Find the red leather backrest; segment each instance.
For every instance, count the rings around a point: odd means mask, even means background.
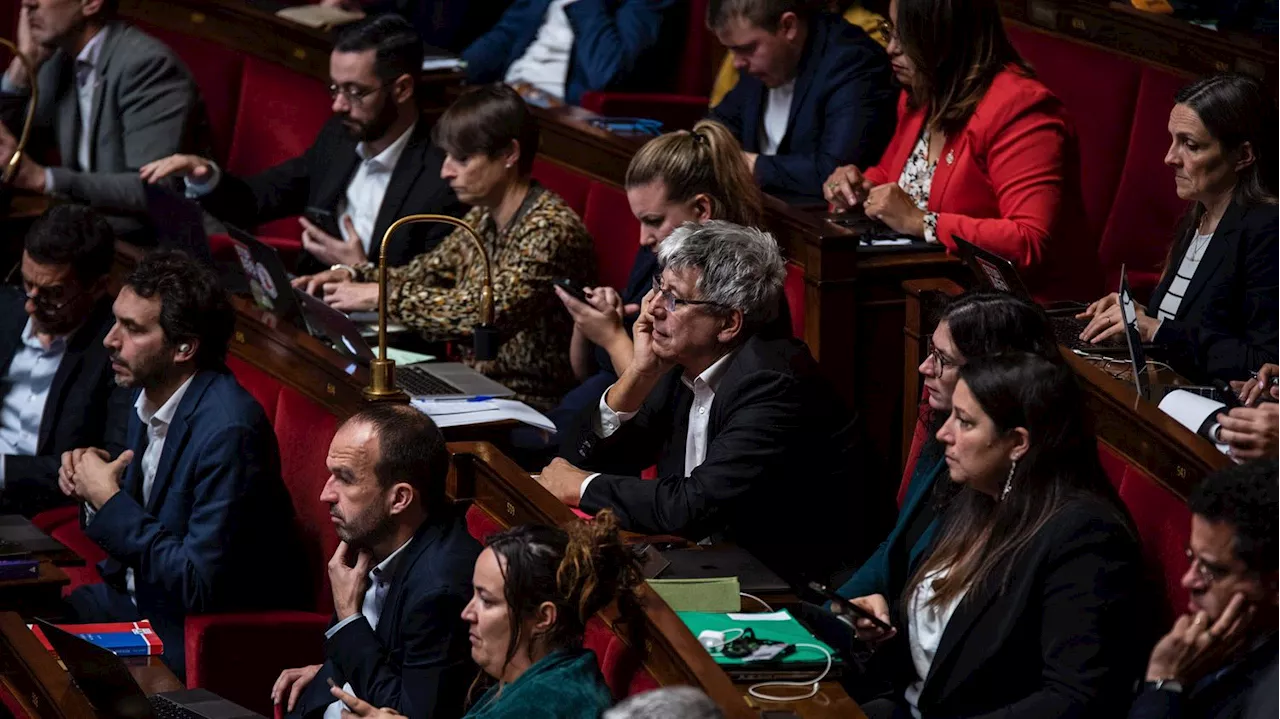
[[[793,262],[787,262],[783,289],[790,313],[791,327],[795,338],[803,340],[805,333],[805,293],[804,268]]]
[[[629,647],[598,617],[594,617],[588,621],[584,635],[584,647],[592,650],[595,654],[606,683],[615,699],[620,700],[628,696],[659,687],[658,682],[643,666],[637,654]]]
[[[269,421],[274,425],[279,397],[283,385],[280,381],[253,365],[233,355],[228,355],[226,363],[241,386],[253,396],[263,408]]]
[[[233,137],[240,94],[244,60],[242,55],[220,44],[201,37],[172,31],[140,21],[138,26],[167,45],[187,65],[198,86],[208,114],[213,145],[214,159],[222,164],[227,161]]]
[[[1099,246],[1099,258],[1105,275],[1105,287],[1111,290],[1118,287],[1120,266],[1124,264],[1137,294],[1143,298],[1154,288],[1169,248],[1179,219],[1186,209],[1186,203],[1177,198],[1172,170],[1162,162],[1171,141],[1166,130],[1176,91],[1188,82],[1187,78],[1162,70],[1148,67],[1143,69],[1137,95],[1133,128],[1128,142],[1123,171],[1109,218]]]
[[[706,16],[709,0],[690,0],[684,49],[680,64],[681,71],[677,74],[675,92],[683,95],[708,96],[714,79],[713,72],[713,53],[718,41],[706,26]]]
[[[639,222],[632,213],[625,192],[613,186],[598,182],[592,182],[587,195],[585,212],[582,216],[585,227],[593,238],[600,283],[615,288],[622,288],[626,286],[639,246]]]
[[[1086,216],[1086,228],[1090,238],[1099,237],[1109,215],[1123,168],[1141,70],[1138,64],[1118,54],[1071,40],[1011,25],[1008,34],[1015,47],[1034,68],[1039,78],[1063,102],[1075,125],[1080,149],[1082,193]]]
[[[502,531],[502,527],[491,517],[477,505],[472,504],[464,515],[469,534],[482,545],[486,544],[488,538],[494,534]]]
[[[340,543],[330,520],[328,508],[319,498],[329,474],[325,461],[330,443],[338,427],[338,419],[327,410],[286,385],[281,390],[274,424],[280,449],[282,477],[291,497],[311,575],[316,583],[316,611],[327,614],[332,610],[332,600],[325,565]]]
[[[540,159],[535,159],[532,176],[548,189],[560,196],[573,211],[582,217],[586,210],[588,192],[592,183],[589,178],[565,167]]]
[[[1126,465],[1120,485],[1120,494],[1135,522],[1142,545],[1142,549],[1149,571],[1163,589],[1166,610],[1165,625],[1185,610],[1188,594],[1181,584],[1181,578],[1187,569],[1185,549],[1189,541],[1191,513],[1184,500],[1156,482],[1151,476],[1131,465]]]

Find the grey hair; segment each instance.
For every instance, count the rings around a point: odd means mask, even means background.
[[[672,232],[659,246],[658,257],[660,266],[665,269],[696,269],[701,272],[696,285],[702,299],[743,313],[746,325],[756,327],[768,323],[776,317],[785,275],[785,263],[773,236],[764,231],[723,221],[710,221],[702,224],[687,222]]]
[[[689,686],[674,686],[655,689],[632,696],[603,714],[602,719],[648,719],[656,717],[667,719],[723,719],[724,715],[716,704],[702,690]]]

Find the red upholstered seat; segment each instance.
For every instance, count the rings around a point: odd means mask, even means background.
[[[1130,283],[1139,297],[1145,299],[1156,286],[1179,219],[1186,209],[1186,204],[1177,197],[1172,170],[1162,163],[1170,142],[1166,127],[1175,94],[1189,79],[1147,66],[1143,70],[1137,96],[1133,128],[1129,140],[1123,171],[1109,218],[1099,246],[1099,255],[1108,289],[1118,287],[1119,271],[1122,264],[1126,266]]]
[[[481,544],[485,544],[490,536],[502,531],[502,527],[491,517],[477,505],[472,504],[465,513],[465,517],[469,534]]]
[[[626,286],[639,246],[639,223],[632,213],[624,191],[610,185],[592,181],[586,200],[586,209],[582,217],[586,228],[593,238],[600,284],[621,289]]]
[[[783,291],[788,304],[793,335],[796,339],[804,339],[805,309],[805,294],[804,267],[790,261],[786,265],[786,275],[784,280]]]
[[[246,55],[242,74],[240,102],[236,116],[235,129],[226,165],[228,170],[239,175],[252,175],[301,154],[308,149],[331,114],[331,102],[324,83],[270,62]],[[294,218],[287,218],[264,224],[257,229],[261,235],[292,241],[300,247],[300,227]]]
[[[186,623],[187,682],[189,687],[203,687],[263,714],[272,714],[268,699],[271,686],[282,669],[316,663],[323,658],[323,633],[333,609],[325,565],[339,544],[326,507],[318,498],[329,475],[324,461],[338,422],[337,417],[288,386],[280,387],[274,423],[280,449],[282,476],[291,496],[308,566],[315,585],[315,611],[276,611],[192,616]]]
[[[210,124],[213,146],[214,160],[225,163],[231,146],[240,94],[243,65],[243,56],[223,45],[195,35],[175,32],[141,21],[138,26],[167,45],[190,69],[204,101]]]
[[[95,563],[107,558],[107,554],[81,530],[79,522],[79,506],[65,506],[46,511],[36,516],[31,520],[35,526],[70,549],[85,562],[84,566],[62,568],[71,581],[62,591],[63,597],[83,585],[103,582]]]
[[[1188,596],[1181,584],[1181,578],[1188,568],[1184,550],[1189,542],[1191,513],[1184,501],[1143,472],[1132,466],[1127,466],[1120,487],[1120,494],[1135,522],[1149,570],[1163,588],[1167,614],[1160,626],[1168,626],[1177,615],[1185,612]]]
[[[592,183],[589,178],[565,167],[539,158],[534,161],[532,176],[548,189],[560,196],[573,211],[582,217],[586,210],[588,192]]]
[[[227,358],[227,364],[241,386],[253,396],[263,408],[268,419],[274,425],[279,396],[283,386],[281,382],[257,367],[230,354]]]
[[[1099,460],[1110,481],[1117,491],[1121,489],[1128,466],[1124,459],[1115,454],[1109,447],[1099,440],[1098,447]]]
[[[594,652],[607,685],[616,699],[620,700],[631,695],[659,687],[658,681],[643,666],[638,655],[628,646],[598,617],[594,617],[587,622],[583,645]]]

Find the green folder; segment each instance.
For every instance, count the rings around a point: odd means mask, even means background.
[[[648,583],[661,598],[676,612],[726,612],[735,611],[741,608],[740,586],[737,577],[686,579],[649,579]]]
[[[840,663],[840,658],[830,646],[816,638],[787,611],[784,609],[776,612],[766,613],[717,613],[676,611],[678,615],[695,637],[705,630],[726,632],[730,629],[753,629],[756,638],[779,641],[791,644],[810,644],[820,646],[832,655],[834,663]],[[797,646],[796,651],[780,660],[770,660],[784,664],[826,662],[826,656],[820,651],[809,647]],[[740,666],[748,663],[741,659],[726,657],[717,652],[711,652],[717,664],[728,666]],[[732,632],[728,638],[732,639],[738,632]]]

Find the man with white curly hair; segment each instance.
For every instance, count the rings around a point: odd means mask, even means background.
[[[759,331],[777,315],[786,267],[773,237],[763,231],[718,221],[678,228],[659,248],[659,273],[635,324],[634,358],[630,366],[564,438],[560,456],[544,469],[538,481],[565,503],[592,513],[611,507],[626,529],[647,534],[674,534],[696,541],[725,539],[742,546],[786,579],[827,579],[831,573],[855,565],[867,556],[880,517],[892,516],[892,507],[871,507],[865,498],[879,493],[859,491],[859,476],[875,477],[876,464],[864,449],[854,416],[824,378],[804,343]],[[640,471],[657,463],[657,481],[640,479]],[[857,512],[872,521],[849,522]]]

